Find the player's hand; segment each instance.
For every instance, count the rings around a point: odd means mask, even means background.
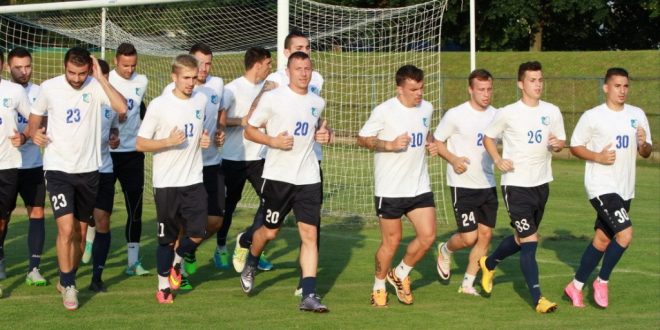
[[[209,136],[208,130],[204,129],[202,135],[200,139],[200,147],[204,149],[206,149],[210,146],[211,142],[211,140]]]
[[[512,161],[508,159],[501,159],[495,162],[494,162],[496,166],[501,172],[506,173],[504,172],[509,172],[514,170],[514,166]]]
[[[564,142],[561,140],[557,139],[555,135],[551,133],[550,134],[548,140],[548,149],[556,152],[561,151],[561,150],[564,146]]]
[[[124,123],[127,119],[127,111],[126,113],[122,113],[118,114],[118,119],[119,123]]]
[[[182,144],[186,141],[186,137],[183,131],[180,130],[176,127],[174,127],[170,133],[169,137],[167,139],[167,147],[177,146]]]
[[[8,138],[10,139],[13,146],[15,147],[19,147],[25,143],[25,136],[17,131],[18,130],[14,129],[14,134],[10,137]]]
[[[217,147],[221,147],[224,143],[225,139],[225,132],[222,130],[218,129],[215,134],[215,143]]]
[[[317,143],[324,144],[330,143],[331,137],[331,131],[327,126],[327,120],[323,119],[323,120],[320,126],[316,131],[315,136],[315,140]]]
[[[612,148],[613,143],[610,143],[604,147],[601,151],[601,152],[596,155],[595,161],[600,164],[605,165],[610,165],[614,163],[616,159],[616,151],[614,150],[610,150],[611,146]]]
[[[241,119],[241,127],[245,128],[246,126],[247,128],[248,122],[248,116],[243,116]]]
[[[118,129],[114,128],[116,129],[111,129],[110,132],[108,142],[109,146],[111,149],[115,149],[119,147],[120,143],[119,134]]]
[[[437,145],[438,144],[433,141],[426,140],[426,147],[428,154],[430,157],[437,156],[439,153],[439,149]]]
[[[411,138],[408,132],[404,132],[404,133],[396,137],[396,139],[390,142],[390,151],[399,152],[397,151],[402,151],[406,150],[410,142]]]
[[[273,138],[273,142],[271,146],[278,149],[285,150],[291,150],[293,146],[294,141],[293,136],[288,135],[288,131],[283,131]]]
[[[643,146],[646,142],[646,131],[640,126],[638,126],[637,129],[636,134],[637,146]]]
[[[32,141],[37,145],[40,147],[44,147],[48,144],[49,140],[46,134],[46,128],[44,127],[40,127],[32,136]]]
[[[264,83],[263,90],[264,92],[272,90],[278,87],[278,84],[275,82],[268,80],[267,79]]]
[[[457,174],[461,174],[465,172],[468,168],[470,161],[468,157],[456,157],[450,162],[452,166],[455,173]]]
[[[105,80],[105,77],[104,77],[98,61],[94,55],[90,55],[90,56],[92,60],[92,74],[94,78],[100,81]]]

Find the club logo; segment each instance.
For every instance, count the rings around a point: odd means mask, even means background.
[[[3,98],[3,103],[2,101],[3,107],[8,108],[10,107],[11,102],[11,98]]]
[[[630,121],[632,128],[635,128],[636,129],[638,125],[638,120],[636,119],[631,119]]]
[[[541,119],[541,123],[546,126],[550,124],[550,117],[548,116],[542,116]]]
[[[138,96],[140,96],[141,90],[141,88],[137,87],[135,89],[135,94]]]
[[[214,104],[218,104],[218,96],[214,94],[214,95],[211,96],[211,103]]]
[[[111,110],[106,108],[104,112],[104,115],[106,119],[110,119],[111,111]]]
[[[81,96],[83,97],[83,100],[85,103],[89,103],[90,101],[90,95],[89,93],[85,93]]]
[[[319,115],[319,110],[317,108],[313,107],[311,108],[311,112],[314,117],[318,117]]]
[[[197,119],[202,119],[201,112],[201,110],[195,110],[195,115]]]
[[[317,95],[320,95],[320,89],[316,86],[314,86],[310,85],[309,88],[310,92],[311,92]]]
[[[428,128],[429,127],[428,118],[426,117],[424,117],[422,121],[423,121],[423,125]]]

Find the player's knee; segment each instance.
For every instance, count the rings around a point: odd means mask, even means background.
[[[384,235],[383,236],[383,243],[386,247],[396,249],[398,246],[402,238],[402,236],[400,232],[396,233],[391,233]]]
[[[616,234],[615,239],[619,245],[625,248],[626,248],[631,244],[633,236],[633,232],[632,227],[630,227]]]
[[[209,216],[207,222],[207,226],[206,230],[207,232],[207,236],[211,236],[218,232],[220,229],[222,225],[223,217]]]
[[[474,232],[466,233],[462,233],[460,234],[461,240],[463,244],[463,247],[467,247],[472,246],[477,242],[477,238],[478,236],[475,230]]]
[[[109,219],[105,218],[106,219],[95,219],[95,226],[96,231],[101,233],[105,233],[109,232],[110,228],[110,223]]]
[[[424,235],[418,235],[417,239],[420,243],[421,247],[425,250],[428,250],[434,244],[435,240],[435,235],[426,234]]]
[[[28,212],[30,220],[31,219],[40,219],[44,218],[44,211],[43,207],[29,207]]]
[[[267,240],[269,241],[274,239],[276,238],[279,231],[279,229],[275,228],[261,227],[264,228],[263,233],[263,237]]]

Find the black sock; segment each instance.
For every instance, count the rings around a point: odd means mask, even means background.
[[[191,253],[194,253],[198,245],[198,244],[191,240],[190,237],[187,236],[180,239],[178,248],[176,249],[176,253],[180,256],[184,256]]]
[[[605,281],[608,281],[610,276],[613,269],[621,258],[626,249],[620,245],[618,243],[616,240],[612,240],[605,251],[602,265],[599,274],[599,278]]]
[[[111,232],[103,233],[97,232],[92,246],[92,281],[97,282],[101,281],[102,274],[107,258],[109,251],[111,240]]]
[[[8,229],[8,220],[5,225],[4,231],[1,233],[0,234],[0,260],[4,259],[4,245],[5,239],[7,235]]]
[[[248,254],[246,262],[246,266],[247,265],[254,267],[257,267],[259,256],[253,256],[251,250]]]
[[[516,253],[520,251],[521,247],[517,244],[513,235],[512,235],[503,239],[500,243],[496,249],[486,260],[486,266],[489,270],[493,270],[499,263],[507,257]]]
[[[539,274],[538,265],[535,258],[538,242],[528,242],[526,243],[521,243],[520,266],[526,281],[526,282],[534,303],[537,303],[541,296],[541,292],[539,282]]]
[[[315,294],[316,284],[316,277],[304,277],[301,282],[301,286],[303,291],[303,298],[307,297],[311,294]]]
[[[29,263],[28,272],[35,268],[39,268],[41,259],[41,255],[43,252],[45,237],[45,222],[44,218],[30,218],[29,221],[28,237],[28,241]]]
[[[71,286],[75,286],[75,279],[76,271],[75,269],[71,271],[66,273],[60,270],[60,285],[65,288]]]
[[[169,276],[169,272],[174,258],[174,252],[173,245],[166,244],[162,245],[160,243],[157,249],[157,270],[158,274],[165,277]]]
[[[588,279],[589,276],[597,266],[603,256],[603,252],[599,251],[595,248],[591,241],[583,253],[579,267],[575,274],[575,279],[580,282],[585,283]]]

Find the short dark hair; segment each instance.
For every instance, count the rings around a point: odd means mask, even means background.
[[[91,68],[92,62],[90,53],[87,49],[77,46],[76,46],[69,49],[66,53],[64,59],[64,65],[70,62],[77,66],[82,66],[89,65]]]
[[[130,43],[121,43],[118,47],[116,51],[116,58],[119,58],[119,56],[137,56],[137,51],[134,45]]]
[[[423,70],[420,69],[413,65],[404,65],[397,70],[395,77],[396,85],[398,86],[402,86],[406,79],[410,79],[419,82],[423,81],[424,77]]]
[[[295,52],[290,55],[287,61],[287,68],[291,64],[294,59],[299,59],[301,60],[310,59],[311,62],[311,60],[308,54],[304,53],[305,52],[297,51],[299,52]]]
[[[297,30],[293,30],[285,37],[284,44],[284,48],[287,49],[291,46],[292,41],[291,40],[295,38],[303,38],[308,39],[308,37],[301,31]]]
[[[492,74],[488,71],[484,69],[475,69],[475,70],[471,72],[468,78],[469,86],[472,87],[473,85],[473,81],[476,80],[482,81],[493,80],[493,78]]]
[[[198,52],[200,52],[205,55],[212,55],[212,51],[210,47],[206,44],[202,43],[195,43],[190,49],[188,53],[192,55]]]
[[[270,51],[262,47],[251,47],[245,52],[244,61],[245,66],[245,70],[249,70],[257,63],[262,61],[267,58],[271,58],[271,54]]]
[[[109,74],[110,70],[109,64],[104,60],[100,59],[98,59],[98,62],[101,69],[101,72],[104,74]]]
[[[613,67],[608,69],[605,76],[604,81],[606,83],[614,76],[620,76],[624,77],[629,78],[628,72],[624,68],[618,67]]]
[[[542,66],[540,62],[536,61],[528,61],[530,62],[525,62],[520,64],[518,71],[518,81],[522,81],[524,79],[524,75],[526,71],[540,71],[542,70]]]
[[[32,58],[31,54],[26,48],[19,46],[13,49],[8,53],[7,57],[7,61],[9,62],[15,57],[22,58],[29,57],[31,60]]]

